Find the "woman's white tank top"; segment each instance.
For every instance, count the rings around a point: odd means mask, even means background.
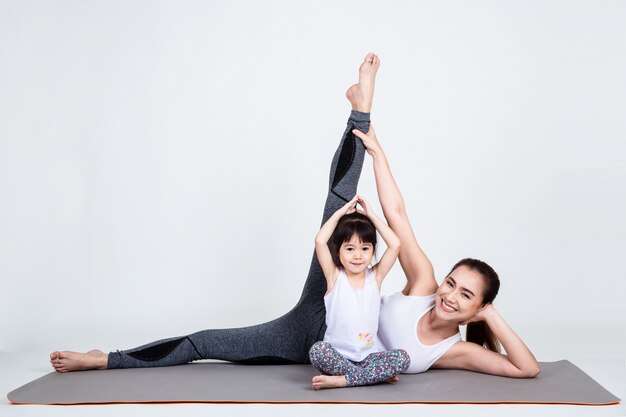
[[[435,306],[435,294],[424,296],[407,296],[399,292],[392,295],[383,297],[381,302],[378,337],[382,344],[381,348],[389,350],[394,349],[403,349],[409,354],[411,362],[409,367],[405,373],[418,373],[426,371],[458,341],[461,340],[461,334],[457,333],[433,345],[422,344],[417,334],[417,326],[420,319]]]
[[[380,351],[377,341],[378,322],[380,307],[380,291],[373,272],[368,267],[365,271],[365,281],[362,289],[353,289],[350,284],[342,267],[339,272],[337,279],[331,292],[324,297],[324,301],[326,309],[326,321],[327,329],[323,340],[329,343],[344,357],[354,362],[359,362],[363,360],[370,354]]]

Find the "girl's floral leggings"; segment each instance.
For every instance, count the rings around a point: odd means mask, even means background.
[[[384,381],[407,370],[410,364],[410,359],[406,351],[400,349],[373,353],[367,356],[363,361],[357,362],[353,362],[347,359],[338,352],[327,342],[321,341],[314,344],[309,351],[309,357],[312,365],[325,375],[345,375],[348,386],[358,386],[375,384]]]

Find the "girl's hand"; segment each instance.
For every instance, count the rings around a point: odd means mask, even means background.
[[[359,213],[364,215],[368,217],[369,218],[373,213],[373,212],[366,200],[361,196],[357,196],[357,200],[355,201],[359,204],[358,205],[362,207],[362,209],[356,209]]]
[[[354,213],[356,210],[356,206],[359,196],[355,195],[353,199],[351,201],[347,203],[335,212],[334,215],[338,216],[339,217],[349,214]]]
[[[460,323],[461,325],[465,325],[473,322],[486,321],[487,317],[491,312],[495,311],[493,304],[489,303],[475,314],[472,318],[469,319],[464,322]]]
[[[375,151],[380,147],[372,125],[370,124],[369,130],[368,130],[367,134],[362,133],[359,129],[355,129],[352,131],[354,135],[361,139],[369,155],[373,155]]]

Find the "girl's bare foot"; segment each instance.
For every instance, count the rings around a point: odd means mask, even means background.
[[[107,369],[108,359],[108,355],[99,350],[92,350],[86,353],[82,353],[66,351],[55,351],[50,356],[50,361],[55,370],[60,373],[81,370],[100,369]]]
[[[347,382],[345,376],[337,376],[319,375],[312,378],[312,386],[313,390],[318,390],[323,389],[347,387]]]
[[[398,375],[396,375],[384,381],[384,382],[394,385],[392,384],[396,384],[400,379]]]
[[[368,53],[359,69],[359,82],[348,89],[346,93],[346,96],[352,105],[352,109],[362,112],[369,113],[371,110],[373,99],[376,73],[380,65],[380,61],[377,55],[372,53]]]

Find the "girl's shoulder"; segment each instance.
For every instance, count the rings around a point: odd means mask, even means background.
[[[345,276],[345,272],[342,270],[344,269],[339,267],[334,269],[333,276],[329,283],[328,284],[327,290],[324,296],[325,299],[335,293],[336,293],[335,289],[339,286],[341,286],[341,282],[343,281],[342,276],[342,275]]]

